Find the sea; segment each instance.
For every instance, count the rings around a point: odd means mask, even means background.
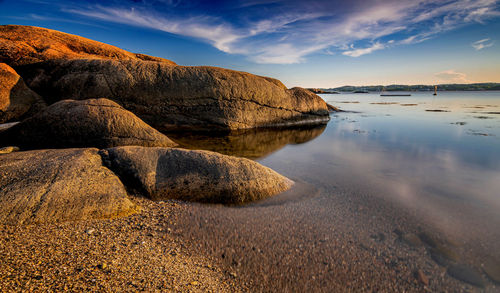
[[[500,260],[499,246],[500,240],[500,91],[457,92],[445,91],[434,96],[432,92],[412,92],[410,96],[382,96],[378,93],[344,93],[319,95],[328,103],[343,110],[332,114],[327,125],[294,129],[263,129],[213,137],[198,135],[178,137],[178,141],[186,147],[203,148],[227,154],[250,158],[292,179],[302,186],[296,194],[251,205],[247,209],[237,210],[230,208],[216,209],[213,217],[236,218],[245,211],[245,219],[239,227],[259,222],[261,217],[268,217],[268,223],[290,222],[290,226],[314,240],[325,233],[331,237],[350,237],[363,248],[371,241],[368,236],[363,238],[361,230],[372,229],[372,238],[385,240],[388,254],[399,246],[397,241],[407,233],[418,236],[425,242],[432,234],[451,248],[440,253],[450,261],[444,264],[432,254],[436,247],[428,243],[419,252],[428,271],[438,270],[443,264],[443,272],[452,263],[464,263],[490,281],[481,269],[490,260]],[[209,240],[207,246],[223,246],[231,240]],[[250,243],[260,228],[255,228],[246,241]],[[289,228],[283,228],[281,238],[286,239]],[[278,205],[269,211],[258,206]],[[443,273],[441,277],[445,285],[449,276]],[[297,223],[303,223],[303,230],[298,229]],[[378,221],[382,223],[367,228]],[[359,227],[355,223],[366,223]],[[266,235],[270,238],[279,236]]]

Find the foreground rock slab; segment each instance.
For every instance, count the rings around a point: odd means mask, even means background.
[[[82,149],[44,150],[11,153],[0,156],[0,224],[26,224],[115,217],[128,215],[134,213],[138,208],[128,198],[125,188],[116,175],[102,165],[102,161],[97,149]]]
[[[40,96],[27,87],[22,78],[17,73],[17,72],[5,63],[0,63],[0,123],[3,123],[20,119],[26,116],[30,116],[45,107],[45,103]]]
[[[151,127],[130,112],[124,109],[114,102],[106,99],[91,99],[82,101],[64,100],[50,106],[43,111],[0,133],[0,140],[25,148],[54,148],[77,147],[92,147],[103,148],[126,145],[157,146],[175,146],[176,144],[167,137]]]
[[[64,60],[60,59],[18,67],[18,70],[30,87],[45,98],[48,103],[70,98],[77,100],[99,97],[106,97],[119,103],[157,129],[164,131],[181,129],[208,130],[218,129],[229,130],[263,127],[326,123],[329,119],[328,107],[320,97],[302,88],[287,89],[279,80],[221,68],[202,66],[197,67],[175,66],[159,62],[111,60]]]
[[[199,151],[170,148],[149,148],[128,146],[107,149],[100,152],[106,165],[121,177],[124,182],[128,182],[151,198],[156,200],[165,199],[176,199],[190,201],[233,204],[253,201],[269,197],[289,189],[293,182],[280,174],[251,160],[223,155],[207,151]]]

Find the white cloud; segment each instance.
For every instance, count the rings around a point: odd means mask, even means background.
[[[493,42],[490,42],[490,38],[484,38],[486,39],[479,40],[471,44],[471,45],[475,50],[479,50],[493,46]]]
[[[71,9],[65,10],[68,12],[107,21],[120,23],[155,29],[175,34],[187,36],[206,40],[216,48],[224,52],[232,53],[231,44],[242,37],[228,24],[217,24],[212,17],[192,17],[184,19],[167,18],[159,16],[143,11],[135,9],[114,8],[98,6],[93,10],[81,10]],[[243,51],[233,53],[244,53]]]
[[[470,81],[465,73],[455,71],[455,70],[450,69],[450,70],[441,71],[434,74],[438,80],[439,83],[470,83],[473,81]]]
[[[345,51],[341,54],[352,57],[358,57],[367,54],[371,53],[374,51],[383,49],[384,47],[385,46],[378,42],[369,47],[360,49],[356,49]]]
[[[207,15],[202,11],[194,11],[183,17],[175,12],[176,5],[169,13],[160,14],[139,5],[135,8],[111,7],[101,5],[84,7],[78,6],[64,11],[83,16],[106,21],[151,28],[175,34],[199,39],[208,43],[221,51],[232,54],[241,54],[258,63],[273,63],[286,64],[303,62],[308,54],[320,52],[340,52],[346,56],[356,57],[398,45],[419,43],[433,37],[437,34],[451,30],[471,22],[483,22],[489,18],[499,16],[497,9],[497,0],[451,0],[439,3],[429,0],[416,1],[412,0],[345,2],[342,6],[348,5],[345,11],[338,12],[335,5],[328,1],[311,3],[303,2],[294,2],[284,9],[277,9],[270,14],[249,18],[240,18],[239,23],[231,23],[224,20],[222,16]],[[269,2],[265,0],[254,0],[231,8],[243,11],[251,6]],[[493,45],[487,42],[478,44],[479,50]],[[348,44],[360,46],[371,43],[371,47],[355,49]],[[286,5],[287,1],[270,1],[277,5]],[[383,37],[390,37],[391,41],[383,41]]]

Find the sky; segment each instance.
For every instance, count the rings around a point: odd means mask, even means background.
[[[453,0],[433,1],[403,0],[395,1],[363,0],[321,1],[244,0],[194,1],[170,0],[0,0],[0,24],[14,24],[39,26],[78,35],[113,45],[132,52],[148,54],[173,60],[180,65],[207,65],[228,68],[278,78],[287,86],[316,87],[326,88],[349,85],[429,84],[450,83],[500,82],[500,0]]]

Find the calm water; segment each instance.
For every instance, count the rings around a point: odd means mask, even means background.
[[[452,287],[457,291],[467,290],[457,286],[425,249],[415,250],[393,239],[395,228],[407,233],[429,233],[451,243],[451,253],[459,256],[457,261],[479,270],[487,260],[499,259],[500,223],[500,92],[445,92],[435,97],[430,93],[414,93],[409,97],[382,97],[377,94],[347,94],[321,95],[327,102],[348,111],[332,114],[329,125],[309,128],[278,130],[268,129],[244,131],[226,136],[212,137],[196,135],[172,137],[185,146],[196,149],[204,148],[227,154],[251,158],[297,181],[317,189],[298,188],[299,195],[279,195],[269,200],[241,208],[198,206],[199,210],[186,216],[186,237],[194,238],[216,257],[229,250],[242,260],[240,273],[249,275],[260,283],[284,288],[323,289],[339,282],[339,276],[325,272],[323,259],[330,256],[331,262],[345,255],[350,268],[344,273],[359,284],[363,284],[363,274],[376,281],[378,271],[387,284],[395,284],[390,278],[392,265],[381,268],[369,266],[385,261],[383,257],[401,262],[410,271],[416,268],[425,270],[433,277],[434,291]],[[252,258],[252,254],[241,247],[260,247],[264,252],[270,247],[269,255]],[[355,255],[365,255],[361,263],[353,261],[349,248],[354,248]],[[382,242],[373,242],[373,234],[382,234],[388,239]],[[333,272],[341,272],[344,264],[334,267]],[[414,277],[410,274],[402,279],[413,281]],[[490,282],[488,291],[495,292]],[[206,236],[207,229],[215,232]],[[320,277],[311,280],[312,274]],[[317,239],[331,239],[323,242]],[[411,249],[404,252],[399,249]]]
[[[187,147],[209,149],[228,154],[252,158],[291,178],[302,180],[324,190],[339,192],[345,193],[360,192],[393,201],[402,206],[414,209],[416,221],[422,220],[440,230],[464,238],[479,238],[484,241],[486,251],[499,240],[500,214],[500,92],[440,92],[437,97],[429,93],[414,93],[408,97],[382,97],[378,94],[343,94],[321,95],[326,102],[350,112],[333,114],[327,126],[293,130],[253,130],[222,137],[185,136],[176,138]]]
[[[437,96],[427,93],[414,93],[408,97],[382,97],[378,94],[342,94],[322,95],[323,99],[331,104],[353,112],[335,114],[322,134],[315,139],[301,145],[289,145],[259,161],[282,172],[306,178],[318,186],[335,186],[337,190],[346,192],[359,191],[392,200],[404,206],[418,210],[415,215],[417,221],[425,221],[440,231],[452,234],[467,241],[482,240],[486,255],[493,252],[500,238],[499,232],[500,222],[500,92],[442,92]],[[301,171],[296,173],[289,171],[300,166]]]

